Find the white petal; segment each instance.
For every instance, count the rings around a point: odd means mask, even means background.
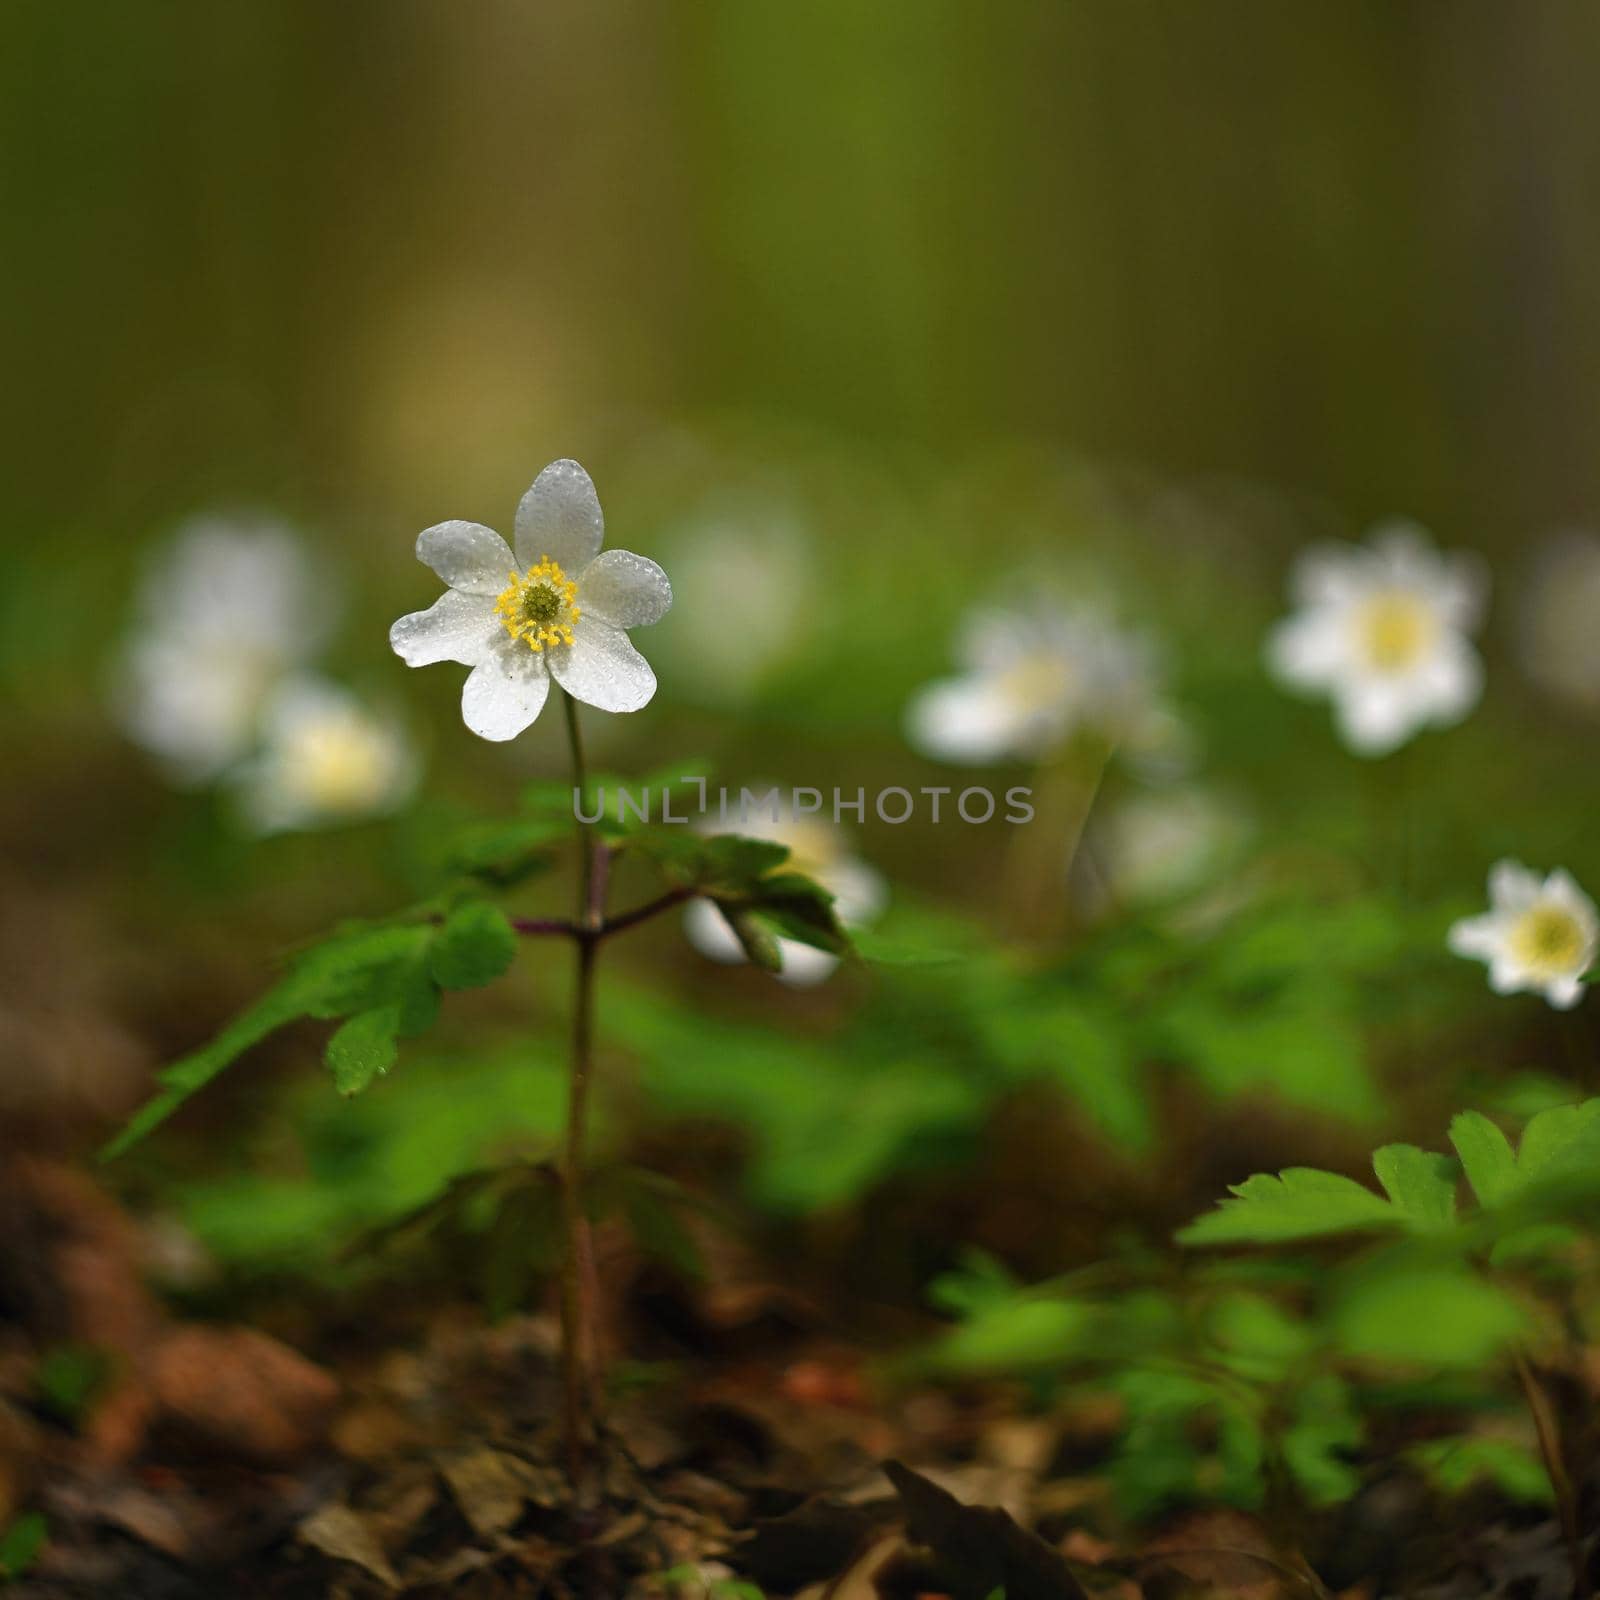
[[[1505,955],[1499,955],[1490,963],[1489,985],[1496,993],[1503,994],[1515,993],[1529,986],[1529,976],[1524,966],[1513,958]]]
[[[485,526],[455,519],[424,530],[417,538],[417,557],[433,569],[447,585],[464,593],[478,595],[495,595],[504,589],[515,563],[510,549],[500,535]]]
[[[1456,955],[1490,961],[1502,947],[1506,928],[1505,918],[1491,914],[1460,920],[1453,924],[1447,935],[1448,948]]]
[[[700,954],[712,960],[729,964],[742,962],[747,959],[739,940],[721,913],[708,899],[695,899],[686,907],[684,923],[686,936]]]
[[[508,638],[504,647],[499,647],[478,662],[464,684],[462,700],[463,719],[470,730],[487,740],[504,741],[516,737],[536,720],[550,689],[543,656]]]
[[[1297,558],[1291,573],[1290,591],[1297,605],[1308,608],[1340,607],[1364,593],[1370,586],[1369,553],[1354,544],[1326,541],[1308,547]]]
[[[548,667],[551,676],[573,697],[600,710],[612,712],[634,712],[648,703],[656,691],[656,678],[646,659],[633,647],[626,634],[586,614],[574,626],[574,644],[548,651]]]
[[[1567,870],[1558,868],[1548,874],[1543,887],[1544,896],[1573,914],[1591,937],[1596,929],[1597,913],[1595,902],[1586,894]]]
[[[1579,977],[1568,977],[1554,980],[1545,986],[1545,994],[1549,1004],[1558,1009],[1566,1010],[1574,1008],[1582,997],[1585,986]]]
[[[520,501],[515,520],[515,549],[523,567],[530,566],[548,555],[571,576],[586,567],[598,554],[603,540],[603,518],[595,488],[586,471],[575,461],[563,458],[546,466]]]
[[[415,667],[449,660],[474,666],[506,636],[496,615],[493,600],[485,595],[473,595],[450,589],[429,609],[403,616],[392,625],[389,636],[391,648],[409,665]]]
[[[835,897],[835,912],[845,925],[858,925],[868,922],[881,913],[887,902],[887,885],[882,875],[866,863],[854,857],[846,857],[831,864],[817,874],[817,880]]]
[[[1021,727],[1014,704],[989,677],[979,675],[938,681],[925,687],[913,699],[906,712],[907,739],[922,753],[946,761],[973,764],[993,762],[1014,753]]]
[[[1348,629],[1343,613],[1336,608],[1318,607],[1292,616],[1277,624],[1268,635],[1265,652],[1269,670],[1282,682],[1300,688],[1323,687],[1337,678],[1347,666],[1349,651]]]
[[[1389,753],[1405,741],[1417,728],[1421,720],[1412,686],[1405,682],[1368,678],[1341,687],[1337,695],[1336,712],[1341,733],[1349,747],[1362,755],[1377,756]]]
[[[1462,637],[1452,634],[1446,636],[1414,675],[1420,695],[1427,702],[1429,721],[1442,726],[1457,723],[1476,705],[1481,695],[1484,675],[1481,661],[1475,649]]]
[[[782,966],[777,976],[792,987],[811,987],[827,979],[840,963],[837,957],[795,940],[779,938],[777,944]]]
[[[655,562],[627,551],[614,549],[602,552],[582,571],[578,587],[579,608],[616,628],[623,629],[653,624],[661,619],[672,603],[671,585],[663,569]]]
[[[1491,904],[1497,913],[1513,915],[1526,911],[1539,898],[1542,886],[1538,875],[1516,861],[1507,859],[1494,864],[1488,876],[1488,890]]]

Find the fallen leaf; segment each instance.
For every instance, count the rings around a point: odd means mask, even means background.
[[[950,1571],[963,1596],[969,1591],[980,1600],[999,1588],[1009,1600],[1088,1600],[1086,1592],[1058,1551],[1018,1525],[1011,1516],[998,1508],[967,1506],[939,1486],[900,1463],[890,1459],[883,1467],[901,1500],[912,1540],[930,1547]]]
[[[303,1521],[296,1531],[300,1540],[328,1556],[361,1567],[391,1590],[400,1590],[401,1583],[376,1535],[365,1517],[345,1505],[331,1503]]]

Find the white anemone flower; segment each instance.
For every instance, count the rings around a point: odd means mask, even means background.
[[[807,876],[834,895],[834,912],[845,927],[866,925],[880,915],[887,901],[887,886],[881,874],[846,848],[838,826],[805,817],[775,821],[767,814],[729,825],[729,831],[786,845],[791,853],[784,867]],[[747,960],[740,942],[720,912],[709,900],[695,899],[686,907],[685,932],[696,949],[709,959],[730,964]],[[824,981],[838,966],[838,957],[796,940],[780,937],[776,941],[782,964],[778,977],[794,987],[808,987]]]
[[[308,560],[300,541],[284,526],[275,522],[206,517],[187,523],[151,563],[140,590],[133,632],[118,668],[113,690],[115,710],[128,736],[158,756],[178,782],[201,783],[215,778],[247,754],[254,744],[261,707],[282,675],[308,660],[324,639],[333,611],[327,586]]]
[[[906,718],[907,735],[914,746],[931,757],[959,764],[982,765],[1009,759],[1037,759],[1062,746],[1079,728],[1092,728],[1121,745],[1150,748],[1170,740],[1175,724],[1171,713],[1159,703],[1153,650],[1146,639],[1116,627],[1102,614],[1041,601],[1022,609],[986,608],[970,615],[957,642],[960,675],[929,684],[911,701]]]
[[[1566,870],[1555,870],[1544,878],[1513,861],[1500,861],[1489,874],[1490,912],[1456,922],[1448,933],[1449,948],[1456,954],[1488,963],[1490,985],[1497,993],[1542,992],[1552,1006],[1570,1010],[1582,996],[1584,976],[1594,962],[1600,940],[1600,922],[1595,905]]]
[[[411,795],[419,772],[415,751],[396,719],[373,712],[353,692],[319,677],[301,675],[285,681],[267,704],[262,717],[262,748],[238,773],[242,810],[256,830],[266,833],[356,821],[393,811]]]
[[[603,517],[594,486],[578,462],[560,459],[546,467],[523,497],[515,514],[514,553],[494,530],[468,521],[450,521],[428,528],[417,539],[417,555],[450,586],[432,608],[401,617],[390,630],[390,646],[412,667],[450,660],[472,668],[463,689],[462,712],[467,728],[489,741],[511,740],[537,719],[553,680],[575,699],[609,712],[633,712],[648,703],[656,689],[655,675],[624,630],[657,622],[671,606],[671,587],[657,563],[623,550],[602,551]]]
[[[1474,556],[1436,552],[1421,527],[1400,521],[1378,528],[1368,546],[1322,544],[1306,551],[1295,566],[1292,583],[1298,611],[1275,627],[1267,643],[1268,666],[1281,681],[1297,689],[1325,693],[1332,699],[1341,736],[1352,750],[1371,757],[1390,753],[1426,725],[1447,726],[1461,721],[1476,704],[1482,689],[1483,667],[1469,636],[1481,618],[1487,586],[1483,567]]]

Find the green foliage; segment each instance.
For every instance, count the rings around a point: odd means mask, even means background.
[[[75,1426],[103,1391],[111,1371],[110,1360],[102,1350],[83,1345],[61,1345],[48,1350],[41,1358],[34,1374],[34,1386],[41,1405],[62,1422]]]
[[[517,951],[517,934],[505,914],[490,902],[480,900],[463,903],[452,910],[435,936],[430,953],[430,972],[435,983],[444,990],[470,989],[491,983],[510,969]]]
[[[48,1538],[48,1525],[44,1516],[36,1512],[25,1514],[13,1522],[0,1536],[0,1581],[10,1582],[23,1576],[34,1565]]]
[[[438,1016],[440,987],[464,988],[489,982],[505,971],[515,953],[515,937],[503,913],[486,901],[471,899],[454,907],[442,922],[407,920],[356,926],[338,932],[294,956],[283,979],[203,1047],[157,1074],[161,1089],[105,1148],[105,1158],[116,1157],[140,1140],[247,1051],[276,1030],[302,1018],[343,1022],[329,1039],[324,1057],[336,1086],[342,1094],[357,1094],[396,1062],[399,1042],[425,1032]]]
[[[1447,1494],[1462,1494],[1482,1483],[1489,1483],[1512,1500],[1531,1505],[1549,1505],[1555,1498],[1545,1466],[1533,1450],[1513,1439],[1481,1434],[1464,1434],[1428,1440],[1409,1449],[1405,1458],[1419,1469],[1428,1481]]]

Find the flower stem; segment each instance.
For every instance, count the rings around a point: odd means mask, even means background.
[[[1585,1564],[1582,1529],[1578,1496],[1567,1468],[1560,1427],[1548,1394],[1525,1355],[1517,1351],[1514,1357],[1515,1371],[1533,1422],[1540,1452],[1556,1501],[1572,1573],[1574,1600],[1582,1600],[1585,1593]]]
[[[581,1511],[586,1502],[596,1428],[597,1284],[590,1227],[582,1196],[587,1114],[592,1071],[595,962],[603,920],[607,861],[591,825],[579,821],[580,870],[574,931],[576,952],[568,1105],[561,1173],[565,1244],[561,1288],[561,1316],[565,1444],[573,1505]],[[563,691],[574,787],[586,788],[587,772],[575,701]]]

